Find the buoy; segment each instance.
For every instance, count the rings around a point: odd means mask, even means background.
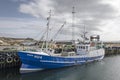
[[[7,63],[12,63],[13,62],[13,58],[11,57],[7,57],[6,60]]]
[[[6,63],[5,62],[5,58],[0,57],[0,64]]]
[[[14,62],[19,62],[19,58],[16,56],[15,55]]]

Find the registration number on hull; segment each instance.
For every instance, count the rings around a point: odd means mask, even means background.
[[[26,55],[32,57],[33,57],[37,59],[42,59],[42,56],[35,55],[29,54]]]

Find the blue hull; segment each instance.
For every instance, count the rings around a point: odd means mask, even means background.
[[[44,69],[48,69],[59,68],[68,66],[79,65],[83,64],[87,62],[90,62],[95,60],[99,60],[103,58],[103,55],[94,57],[61,57],[53,56],[45,55],[35,54],[24,52],[20,51],[22,52],[18,52],[18,54],[22,62],[22,64],[21,69],[36,70]]]

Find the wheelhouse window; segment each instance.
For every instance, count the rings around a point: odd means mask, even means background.
[[[85,46],[83,46],[83,49],[85,49]]]
[[[86,46],[86,49],[88,49],[88,46]]]

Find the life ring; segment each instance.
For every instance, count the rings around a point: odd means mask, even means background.
[[[16,52],[13,52],[13,54],[14,56],[18,56]]]
[[[0,64],[3,64],[5,62],[5,58],[0,58]]]
[[[7,53],[7,57],[11,57],[12,58],[13,57],[11,53]]]
[[[14,62],[19,62],[20,61],[19,57],[15,57],[14,60]]]
[[[13,58],[11,57],[7,57],[6,62],[8,63],[12,63],[13,62]]]

